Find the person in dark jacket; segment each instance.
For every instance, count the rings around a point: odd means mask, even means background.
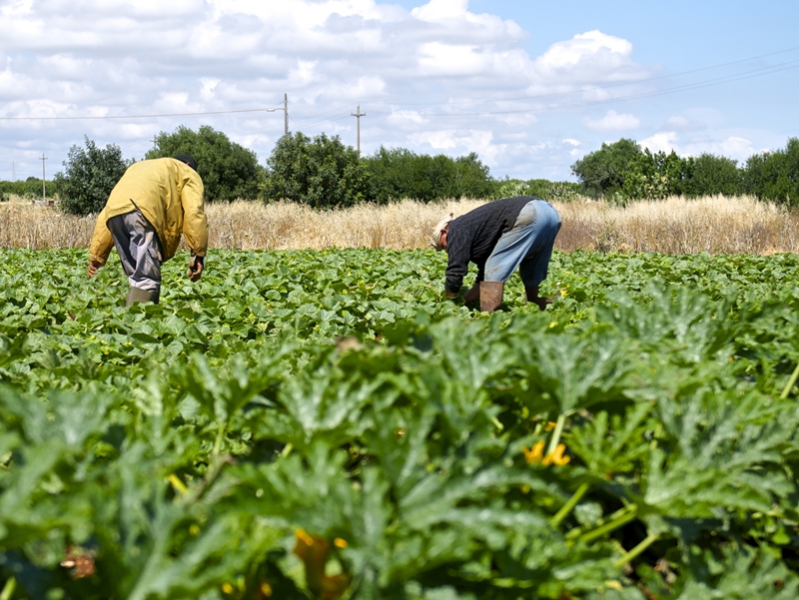
[[[525,286],[527,301],[535,303],[542,311],[552,302],[552,298],[542,298],[539,294],[539,286],[546,277],[555,239],[561,226],[561,219],[555,208],[543,200],[524,196],[490,202],[456,219],[451,213],[435,226],[430,243],[437,250],[446,250],[448,254],[445,289],[446,297],[453,298],[458,296],[470,261],[479,266],[475,285],[463,295],[466,304],[479,298],[481,311],[493,312],[501,306],[505,282],[518,267]]]

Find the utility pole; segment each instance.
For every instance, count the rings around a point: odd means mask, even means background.
[[[266,109],[267,112],[284,111],[284,133],[286,136],[289,132],[289,125],[288,104],[287,93],[284,93],[284,99],[282,108],[278,108]]]
[[[366,116],[366,113],[360,113],[360,105],[357,105],[357,113],[351,113],[351,116],[357,117],[357,152],[360,157],[360,119],[362,116]]]
[[[42,157],[39,159],[42,160],[43,166],[43,175],[42,179],[43,191],[43,196],[42,200],[46,203],[46,199],[45,178],[45,162],[48,158],[43,153]]]
[[[12,162],[12,181],[14,182],[16,181],[15,164],[16,163]]]
[[[157,139],[154,133],[154,136],[152,140],[147,140],[152,142],[154,147],[153,149],[156,150],[157,148]]]

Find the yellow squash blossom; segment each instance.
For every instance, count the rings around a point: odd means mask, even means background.
[[[296,544],[292,552],[301,559],[305,566],[306,582],[308,588],[318,600],[336,600],[342,597],[349,586],[350,576],[344,573],[332,576],[325,575],[325,567],[330,555],[331,547],[330,543],[320,536],[309,534],[301,528],[295,531]],[[340,548],[345,547],[347,543],[341,538],[336,538],[335,545]]]

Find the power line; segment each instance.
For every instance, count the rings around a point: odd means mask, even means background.
[[[286,95],[284,93],[284,102],[275,107],[265,108],[217,111],[136,115],[76,116],[72,117],[0,117],[0,121],[59,121],[82,120],[117,120],[237,114],[247,113],[284,111],[284,128],[287,132],[289,119]],[[584,92],[584,88],[567,92],[523,96],[512,98],[486,99],[457,102],[411,103],[370,102],[374,106],[448,106],[544,99],[571,95]],[[604,90],[618,87],[643,83],[715,69],[799,50],[799,46],[788,49],[679,73],[594,87],[590,90]],[[720,83],[725,83],[748,78],[735,75],[731,75],[711,80],[719,83],[702,82],[649,93],[598,101],[551,108],[548,110],[556,110],[560,108],[570,108],[646,97],[670,93],[681,90],[697,89]],[[543,108],[505,111],[489,111],[469,113],[417,113],[421,116],[478,116],[535,112],[544,112]],[[786,70],[773,68],[788,65],[798,61],[789,62],[763,67],[745,72],[745,74],[757,73],[753,76]],[[342,107],[298,119],[291,118],[292,122],[302,122],[339,112]],[[310,126],[323,121],[340,120],[350,115],[343,115],[336,118],[319,119],[304,126]]]
[[[602,90],[632,85],[692,74],[756,60],[767,57],[799,50],[799,46],[789,49],[748,58],[682,72],[654,77],[602,85],[591,88],[593,90]],[[440,106],[466,104],[476,104],[484,102],[500,102],[557,97],[583,92],[583,88],[566,92],[561,92],[548,94],[528,95],[511,98],[487,99],[456,102],[412,103],[369,102],[375,106],[385,105],[396,106]],[[768,66],[758,69],[767,69],[772,67]],[[789,64],[794,61],[779,64]]]
[[[310,123],[304,123],[304,127],[309,127],[315,125],[319,123],[339,121],[347,118],[352,115],[349,113],[343,113],[338,115],[329,117],[317,120]],[[387,114],[386,112],[381,114]]]
[[[345,110],[351,110],[351,104],[348,105],[337,107],[336,108],[321,112],[307,117],[303,117],[298,119],[291,119],[294,121],[300,122],[318,118],[332,113],[336,113]]]
[[[18,120],[23,121],[28,120],[86,120],[131,119],[192,116],[219,115],[244,113],[267,112],[275,110],[282,110],[281,106],[273,109],[266,108],[222,111],[182,113],[135,115],[99,116],[54,117],[0,117],[0,120]]]
[[[618,97],[610,99],[545,108],[526,109],[502,111],[489,111],[466,113],[417,113],[418,116],[485,116],[537,112],[547,112],[564,108],[576,108],[642,98],[688,90],[702,88],[778,72],[797,67],[792,66],[781,69],[776,68],[798,62],[794,60],[783,63],[762,67],[734,75],[729,75],[710,80],[657,91]],[[542,99],[566,96],[585,92],[587,90],[581,89],[565,92],[525,96],[510,98],[471,100],[462,102],[426,103],[404,103],[370,102],[371,105],[399,107],[406,106],[451,106],[469,104],[492,103]],[[686,75],[724,67],[798,50],[798,47],[780,51],[669,75],[593,87],[591,91],[608,89]],[[305,121],[340,111],[345,107],[323,112],[313,116],[300,119],[297,121]],[[311,126],[322,122],[337,121],[349,115],[342,115],[335,118],[318,119],[304,126]],[[383,115],[391,113],[382,112]]]
[[[539,113],[571,108],[578,108],[634,100],[702,88],[709,87],[776,73],[792,69],[799,68],[798,64],[777,69],[770,67],[771,71],[765,72],[749,72],[754,74],[743,76],[727,76],[704,82],[685,85],[658,91],[641,93],[601,100],[583,102],[572,104],[499,111],[488,111],[464,113],[460,112],[440,113],[414,113],[415,116],[442,117],[489,116],[510,114]],[[382,115],[391,114],[383,111]],[[792,63],[783,63],[787,65]]]

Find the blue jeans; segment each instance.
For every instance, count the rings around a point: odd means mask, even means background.
[[[546,278],[555,240],[561,226],[561,219],[554,207],[542,200],[533,200],[524,206],[511,229],[501,236],[485,264],[484,273],[484,280],[490,282],[506,282],[518,266],[525,288],[537,287]]]

